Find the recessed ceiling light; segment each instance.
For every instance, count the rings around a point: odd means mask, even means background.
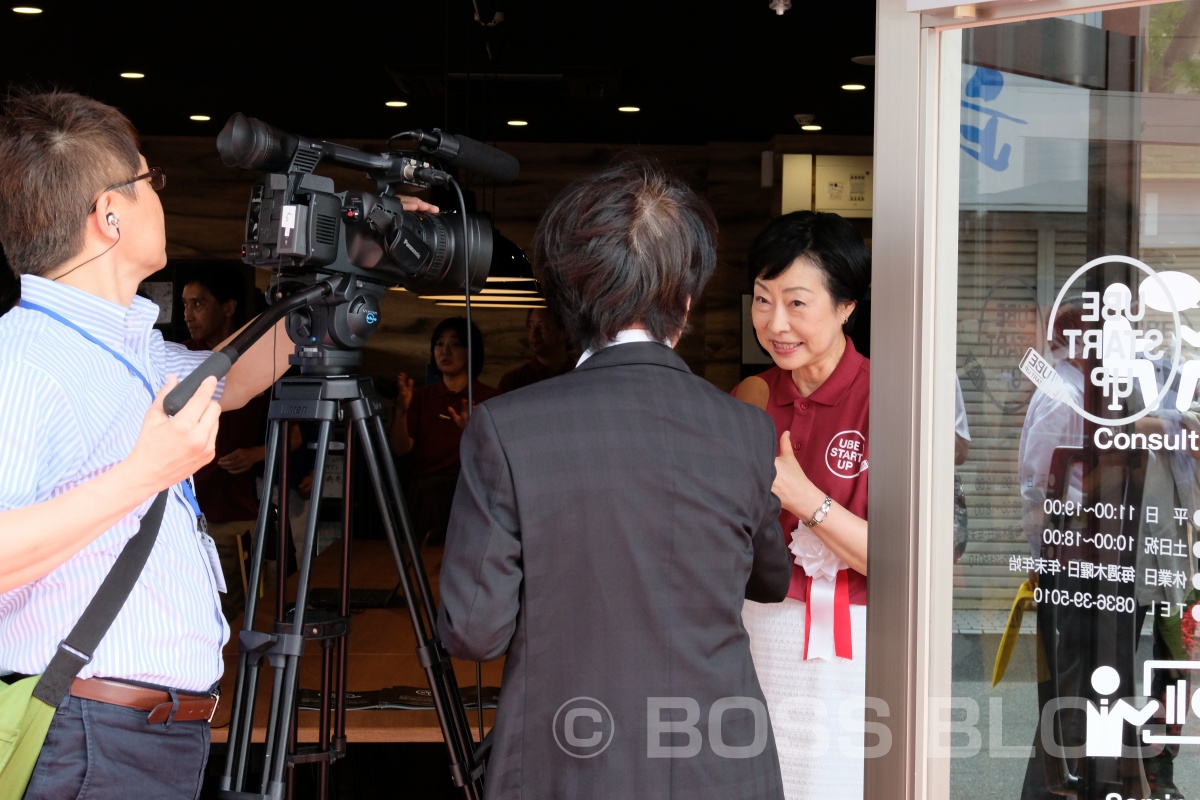
[[[189,116],[190,120],[198,122],[204,122],[211,121],[211,116],[207,115],[197,114]]]
[[[814,124],[809,124],[805,125],[801,125],[801,129],[805,131],[817,131],[822,130],[822,126]]]
[[[866,87],[862,84],[849,83],[841,86],[842,89],[848,91],[863,91]]]
[[[546,308],[545,302],[539,304],[533,303],[507,304],[472,301],[471,308],[496,308],[519,309],[525,309]],[[454,307],[465,307],[465,302],[437,301],[435,306]]]
[[[408,106],[407,101],[397,100],[387,101],[385,103],[386,107],[395,108],[403,108]]]
[[[128,79],[140,79],[145,77],[144,73],[136,72],[120,72],[120,77]]]
[[[628,113],[635,113],[641,110],[638,106],[627,105],[618,107],[618,111]]]
[[[20,6],[12,8],[12,11],[19,14],[25,14],[32,15],[39,14],[43,12],[42,8],[32,7],[27,7]]]
[[[479,301],[504,303],[527,302],[536,299],[537,292],[533,290],[502,290],[483,288],[479,294],[474,294],[472,303]],[[418,295],[423,299],[439,301],[460,301],[464,298],[460,292],[459,294],[424,294]]]
[[[509,126],[516,127],[523,127],[528,125],[528,122],[524,120],[510,120],[506,122]]]

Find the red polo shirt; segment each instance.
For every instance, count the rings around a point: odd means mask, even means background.
[[[788,429],[797,460],[807,476],[837,503],[863,519],[867,517],[870,361],[858,353],[848,338],[843,357],[829,378],[809,396],[803,396],[792,381],[789,373],[774,366],[759,375],[768,385],[769,395],[766,410],[775,423],[777,438]],[[866,576],[851,569],[848,573],[851,604],[866,605]],[[804,601],[809,580],[801,568],[793,563],[789,597]],[[799,521],[795,515],[785,510],[779,515],[783,533],[788,544]]]

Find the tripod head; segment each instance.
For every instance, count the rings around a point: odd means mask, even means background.
[[[279,320],[288,317],[287,330],[297,349],[290,359],[306,375],[343,375],[360,361],[358,350],[375,331],[379,321],[379,298],[386,288],[359,280],[351,274],[323,275],[302,278],[298,289],[281,296],[219,351],[215,351],[172,390],[164,400],[164,408],[171,416],[181,410],[207,376],[224,377],[239,356],[274,327]]]
[[[343,375],[361,362],[360,349],[377,329],[380,318],[380,298],[386,290],[383,286],[341,274],[322,275],[318,274],[279,282],[271,291],[277,302],[317,286],[329,287],[318,299],[288,312],[286,326],[289,337],[295,344],[295,353],[290,359],[291,363],[298,366],[302,375]]]

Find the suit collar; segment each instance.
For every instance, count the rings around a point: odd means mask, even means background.
[[[644,364],[667,367],[690,373],[690,369],[674,350],[656,342],[633,342],[608,346],[591,356],[576,367],[575,371],[638,364]]]

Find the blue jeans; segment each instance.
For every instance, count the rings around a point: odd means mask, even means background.
[[[153,798],[157,800],[196,799],[201,790],[209,748],[210,727],[206,721],[177,722],[151,725],[146,722],[147,712],[70,696],[56,711],[25,795],[25,800],[133,800],[137,798]]]

